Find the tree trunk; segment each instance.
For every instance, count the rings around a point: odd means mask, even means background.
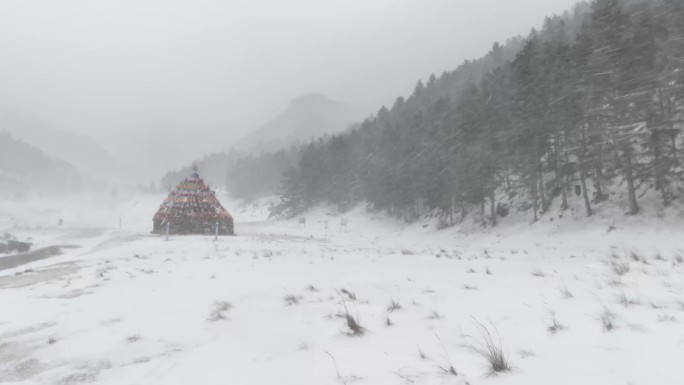
[[[484,195],[481,199],[480,206],[481,219],[481,223],[482,227],[486,227],[485,200]]]
[[[531,179],[531,192],[533,203],[533,220],[535,223],[538,219],[537,213],[538,211],[538,194],[537,187],[536,172],[533,172]]]
[[[594,148],[593,160],[594,176],[593,180],[594,184],[594,198],[595,202],[600,202],[604,200],[604,196],[601,183],[603,179],[603,145],[601,144],[604,138],[602,136],[599,132],[601,125],[596,115],[592,114],[589,121],[590,127],[590,131],[595,134],[592,137],[594,143],[596,143],[596,148]]]
[[[542,163],[541,158],[538,158],[537,168],[538,176],[538,180],[539,188],[538,186],[539,195],[541,202],[541,211],[542,213],[546,212],[549,206],[546,196],[544,182]]]
[[[595,173],[594,178],[595,202],[599,202],[604,201],[605,197],[602,190],[601,181],[603,180],[602,165],[602,156],[599,152],[599,154],[593,158],[595,158],[594,165],[594,169]]]
[[[674,165],[679,165],[677,153],[676,139],[677,133],[673,131],[670,135],[671,146],[672,156],[671,154],[672,160],[672,164]]]
[[[581,142],[578,168],[580,175],[580,179],[583,197],[587,214],[588,217],[592,216],[593,212],[591,207],[589,195],[587,190],[586,177],[586,134],[585,127],[581,127]]]
[[[556,180],[558,184],[561,191],[561,195],[562,201],[561,206],[561,210],[565,210],[568,208],[567,193],[567,185],[566,180],[564,176],[561,171],[560,141],[558,133],[554,137],[554,144],[556,156],[556,166],[555,168]]]
[[[507,166],[506,171],[506,182],[507,190],[509,190],[511,189],[510,172],[509,168]]]
[[[497,217],[496,206],[495,193],[495,189],[492,188],[490,191],[490,206],[492,225],[493,227],[497,226]]]
[[[664,172],[665,174],[665,166],[661,151],[661,142],[660,138],[661,132],[654,130],[651,134],[651,138],[654,156],[654,160],[653,160],[655,172],[656,180],[656,190],[660,190],[663,201],[664,206],[668,206],[669,204],[668,196],[666,186]]]
[[[450,199],[449,214],[449,224],[450,226],[454,226],[454,219],[453,215],[455,207],[454,200],[454,198],[453,195]]]
[[[582,189],[582,193],[585,205],[586,212],[588,217],[592,216],[593,212],[591,206],[589,197],[587,189],[585,167],[583,157],[580,160],[581,163],[579,167],[580,179]]]
[[[629,209],[628,215],[635,215],[639,213],[639,208],[636,197],[636,193],[634,184],[634,180],[632,158],[632,150],[631,146],[628,142],[624,147],[623,152],[625,172],[625,175],[627,182],[628,191]]]

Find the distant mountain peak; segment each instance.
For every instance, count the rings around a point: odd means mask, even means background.
[[[291,100],[289,104],[288,108],[295,108],[299,107],[306,106],[318,103],[336,103],[332,99],[321,93],[307,93],[309,94],[304,94],[296,97]]]
[[[235,148],[247,151],[272,151],[288,147],[298,142],[305,142],[313,138],[339,133],[345,130],[353,124],[360,121],[372,112],[371,108],[361,105],[336,101],[321,93],[313,93],[302,94],[292,99],[285,110],[268,122],[255,130],[236,143]]]

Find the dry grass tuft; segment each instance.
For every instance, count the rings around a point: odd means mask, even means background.
[[[538,277],[545,277],[545,276],[544,272],[539,269],[535,269],[530,272],[533,276]]]
[[[357,319],[348,312],[345,315],[347,327],[348,327],[352,335],[357,336],[363,336],[365,333],[365,329],[360,323]]]
[[[567,286],[564,284],[560,291],[564,299],[569,299],[574,297],[573,293],[569,290]]]
[[[441,319],[442,317],[442,315],[436,311],[432,311],[432,313],[426,318],[434,320],[435,319]]]
[[[629,262],[625,261],[616,260],[611,262],[611,266],[613,271],[620,277],[625,275],[630,272],[630,267]]]
[[[345,288],[342,288],[340,291],[341,293],[346,295],[350,300],[356,300],[357,298],[356,294],[353,292]]]
[[[346,289],[341,289],[343,290],[337,292],[342,302],[344,308],[344,312],[343,317],[346,321],[346,325],[350,332],[349,333],[350,335],[359,336],[359,337],[364,335],[366,330],[362,325],[359,320],[352,315],[349,311],[342,293],[349,295],[350,291],[345,292]],[[354,299],[356,298],[354,295]]]
[[[608,307],[605,307],[599,316],[600,323],[601,321],[602,328],[604,332],[608,332],[613,331],[616,327],[616,314],[611,311]]]
[[[387,309],[388,312],[393,312],[397,310],[401,310],[402,309],[402,305],[394,300],[392,300],[388,306]]]
[[[628,307],[632,305],[636,305],[640,304],[640,301],[636,298],[629,298],[623,289],[617,294],[618,302],[621,304],[626,307]]]
[[[427,358],[427,356],[419,347],[418,352],[419,358],[422,360],[426,360]]]
[[[549,325],[547,329],[549,333],[553,335],[561,331],[565,330],[566,327],[557,320],[555,313],[551,313],[551,325]]]
[[[131,335],[126,338],[126,342],[129,343],[134,343],[139,341],[143,338],[138,334],[133,334],[135,335]]]
[[[497,338],[495,342],[492,332],[487,326],[475,320],[473,320],[479,329],[482,339],[482,343],[478,346],[472,346],[473,350],[483,357],[487,362],[489,367],[488,376],[511,371],[511,366],[507,356],[503,350],[496,326],[490,322],[493,330],[496,334]]]
[[[662,312],[662,313],[658,315],[658,322],[677,322],[677,318],[674,316]]]
[[[212,309],[207,319],[212,322],[222,320],[228,319],[225,313],[229,310],[233,308],[232,304],[226,301],[215,301],[212,306]]]
[[[289,294],[284,297],[284,299],[286,306],[291,306],[298,305],[303,298],[302,296],[297,296],[293,294]]]

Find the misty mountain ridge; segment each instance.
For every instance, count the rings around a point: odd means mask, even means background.
[[[15,138],[9,132],[0,132],[0,190],[21,192],[35,188],[56,191],[78,188],[82,185],[82,178],[77,169],[66,161],[48,156],[39,149]]]
[[[90,137],[62,130],[52,128],[39,121],[6,114],[1,116],[0,123],[0,129],[4,130],[21,140],[40,150],[48,156],[64,160],[80,171],[80,173],[96,182],[111,182],[115,180],[123,180],[128,176],[127,168],[115,157]]]
[[[288,159],[292,157],[283,154],[293,151],[291,147],[297,147],[313,139],[344,132],[373,112],[371,107],[336,101],[320,93],[312,93],[298,96],[291,100],[285,110],[268,122],[236,142],[229,151],[209,154],[194,162],[198,167],[203,178],[209,183],[216,186],[225,186],[227,175],[240,178],[227,184],[231,185],[244,182],[236,168],[244,166],[251,159],[265,153],[277,153]],[[180,169],[167,172],[162,179],[161,185],[165,187],[174,186],[190,174],[192,165],[188,164]],[[283,163],[279,165],[277,174],[281,175]],[[274,182],[278,183],[279,177]],[[289,161],[285,165],[289,167]],[[270,170],[267,174],[273,174]]]
[[[296,97],[290,102],[285,110],[274,118],[235,143],[233,147],[239,151],[248,151],[265,152],[279,150],[300,142],[306,142],[311,139],[341,132],[346,130],[353,124],[360,121],[372,112],[372,108],[363,105],[359,105],[333,100],[321,93],[311,93]]]

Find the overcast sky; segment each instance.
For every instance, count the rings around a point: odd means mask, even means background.
[[[224,135],[226,142],[270,119],[296,95],[319,91],[334,99],[362,103],[386,103],[409,92],[418,79],[456,67],[462,60],[483,55],[494,41],[501,41],[540,26],[545,16],[571,9],[576,0],[162,0],[58,1],[0,0],[0,107],[35,117],[54,127],[88,134],[101,140],[139,130],[193,130]]]

